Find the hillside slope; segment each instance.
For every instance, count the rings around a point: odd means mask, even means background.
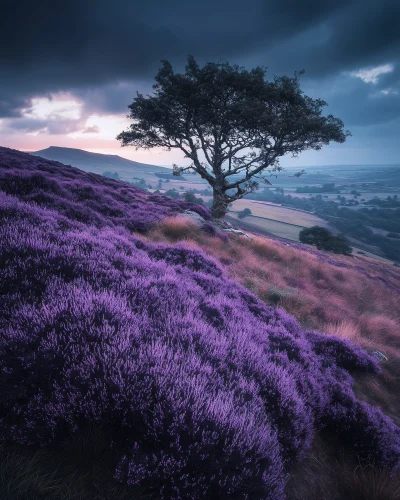
[[[382,411],[357,398],[353,391],[353,372],[377,374],[381,369],[375,357],[345,339],[308,330],[282,309],[270,307],[226,274],[223,264],[188,243],[175,244],[145,241],[152,230],[192,204],[140,192],[125,184],[0,147],[0,371],[0,438],[12,450],[35,449],[40,446],[55,452],[78,435],[94,428],[101,432],[103,448],[96,457],[117,482],[127,485],[130,498],[190,499],[220,498],[284,500],[286,483],[294,466],[304,457],[318,431],[356,449],[360,459],[395,471],[400,465],[400,430]],[[206,208],[196,207],[206,219],[210,215]]]
[[[155,165],[145,164],[127,159],[116,155],[101,154],[73,148],[51,146],[41,151],[31,152],[30,154],[51,160],[56,161],[90,172],[101,174],[106,171],[118,172],[122,178],[130,180],[134,177],[153,177],[153,173],[171,174],[171,169]]]

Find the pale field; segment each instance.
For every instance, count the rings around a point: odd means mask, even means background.
[[[283,222],[303,227],[311,227],[316,225],[325,226],[328,224],[318,217],[312,214],[295,210],[277,205],[269,204],[253,200],[242,199],[234,202],[231,210],[236,211],[240,211],[245,208],[249,208],[255,216],[274,220],[279,222]]]
[[[175,181],[176,180],[170,180],[170,182],[166,184],[164,183],[162,184],[163,188],[172,189],[173,187],[177,189],[178,190],[180,190],[180,186],[184,186],[185,190],[194,189],[204,190],[209,186],[201,182],[191,182],[179,180]]]
[[[273,220],[264,219],[255,217],[249,216],[243,219],[239,219],[236,214],[229,212],[229,216],[236,220],[238,226],[242,225],[261,233],[269,233],[275,236],[298,242],[299,240],[299,233],[302,228],[298,226]]]

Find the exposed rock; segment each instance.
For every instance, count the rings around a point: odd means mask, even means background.
[[[242,231],[234,228],[231,223],[228,222],[223,219],[213,219],[211,223],[205,220],[202,216],[195,212],[190,210],[186,210],[179,215],[180,218],[184,218],[190,220],[194,222],[201,228],[210,224],[212,224],[216,228],[224,232],[239,235],[244,236],[250,240],[253,239],[248,235]]]
[[[185,211],[178,215],[178,217],[193,221],[194,222],[199,226],[204,226],[207,222],[202,216],[195,212],[190,210],[185,210]]]
[[[238,235],[242,235],[249,239],[251,242],[252,238],[250,236],[243,232],[243,231],[231,228],[227,229],[222,229],[222,231],[229,233],[237,234]]]
[[[381,361],[387,361],[388,359],[382,352],[375,350],[377,351],[373,351],[373,353],[378,360]]]
[[[227,229],[233,229],[233,225],[224,219],[222,218],[220,219],[213,219],[213,224],[220,229],[224,230]]]

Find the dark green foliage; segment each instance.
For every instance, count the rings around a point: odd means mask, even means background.
[[[252,213],[250,209],[246,207],[246,208],[241,211],[238,213],[238,217],[241,219],[247,216],[252,214]]]
[[[101,174],[105,177],[117,180],[120,180],[120,176],[119,176],[118,172],[114,172],[106,171]]]
[[[311,186],[297,187],[296,192],[299,193],[316,193],[337,192],[337,188],[335,188],[335,184],[333,183],[327,183],[322,186]]]
[[[351,255],[352,249],[344,236],[342,235],[335,236],[330,231],[323,227],[317,226],[312,226],[314,227],[304,229],[300,231],[299,236],[300,241],[307,244],[314,245],[319,249],[331,251],[335,253],[347,255]]]
[[[203,205],[204,204],[204,200],[201,198],[197,198],[193,192],[189,191],[186,191],[182,196],[185,201],[189,202]]]
[[[177,192],[175,188],[167,190],[164,194],[166,194],[165,195],[175,199],[180,199],[180,195],[178,191]]]
[[[174,179],[175,181],[176,177],[171,173],[154,173],[155,176],[161,179],[167,180]],[[185,177],[181,176],[177,176],[179,177],[179,180],[186,180]]]
[[[385,200],[379,199],[381,198],[375,197],[365,202],[366,204],[371,205],[375,205],[384,208],[399,208],[400,206],[400,200],[398,200],[398,196],[394,195],[393,197],[389,196]]]
[[[175,74],[170,61],[162,60],[163,65],[156,76],[153,96],[145,96],[137,91],[137,96],[129,107],[132,121],[130,129],[119,134],[117,138],[123,146],[130,145],[147,149],[159,147],[180,149],[192,163],[186,167],[174,166],[174,175],[195,171],[212,186],[214,200],[212,211],[214,218],[224,217],[229,203],[257,190],[259,177],[267,184],[271,184],[263,174],[266,169],[280,170],[279,158],[289,153],[295,156],[307,149],[319,150],[333,141],[343,143],[350,132],[343,130],[343,122],[332,115],[322,116],[322,108],[328,104],[321,99],[313,99],[305,95],[299,86],[299,77],[303,72],[295,73],[294,77],[276,77],[270,82],[265,79],[266,69],[258,66],[250,71],[228,63],[208,63],[201,69],[193,57],[189,55],[185,74]],[[200,161],[198,152],[205,157],[205,162]]]

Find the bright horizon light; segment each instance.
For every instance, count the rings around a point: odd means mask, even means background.
[[[55,119],[59,117],[65,118],[73,120],[78,120],[81,116],[82,103],[77,100],[70,94],[56,94],[45,98],[33,98],[31,102],[31,108],[24,109],[21,115],[27,118],[40,119]]]

